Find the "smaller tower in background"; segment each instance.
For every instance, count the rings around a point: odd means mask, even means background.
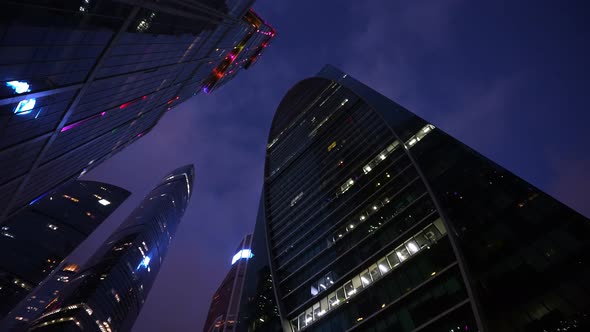
[[[251,249],[252,243],[252,234],[247,234],[240,243],[231,261],[232,267],[213,296],[203,331],[210,332],[233,331],[237,323],[243,288],[249,260],[254,254]]]

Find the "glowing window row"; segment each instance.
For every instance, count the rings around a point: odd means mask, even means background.
[[[378,212],[382,208],[391,202],[398,194],[398,193],[391,194],[393,195],[383,197],[366,206],[364,210],[360,213],[353,217],[351,219],[346,225],[338,229],[332,236],[329,240],[332,244],[335,243],[342,238],[348,233],[356,229],[358,225],[362,224],[370,218],[370,216]],[[402,209],[411,202],[405,202],[407,203],[403,206],[399,208]],[[392,176],[388,173],[385,174],[389,178]],[[381,225],[381,222],[378,223]]]
[[[301,313],[295,319],[291,320],[291,326],[295,332],[302,330],[314,323],[327,313],[343,304],[349,299],[355,296],[364,289],[371,286],[374,282],[392,271],[424,249],[429,249],[431,244],[446,235],[446,230],[441,220],[438,219],[426,227],[389,253],[379,259],[367,269],[358,274],[338,288]]]
[[[435,128],[432,124],[428,124],[423,127],[414,135],[406,142],[407,147],[409,148],[413,146],[418,142],[424,138],[427,134]]]
[[[363,173],[367,174],[372,171],[375,167],[389,156],[392,152],[396,150],[400,143],[396,140],[366,164],[363,168]],[[430,132],[436,128],[432,125],[428,124],[423,127],[405,143],[408,148],[413,146],[422,139]],[[351,177],[340,187],[338,194],[339,195],[343,194],[351,188],[355,184],[355,179]]]

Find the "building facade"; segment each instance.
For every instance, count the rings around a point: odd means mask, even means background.
[[[274,117],[268,141],[263,195],[271,273],[284,331],[590,331],[588,323],[590,290],[585,280],[590,280],[590,221],[574,211],[397,104],[333,67],[327,66],[316,76],[299,82],[283,98]]]
[[[5,331],[16,332],[25,331],[29,323],[35,320],[44,310],[48,306],[55,300],[67,283],[75,277],[79,271],[79,265],[68,262],[64,262],[51,274],[7,315],[4,320],[0,322],[0,330]]]
[[[102,223],[105,219],[121,205],[131,193],[118,187],[103,183],[91,181],[73,181],[48,194],[44,197],[31,203],[28,207],[7,220],[0,227],[0,252],[6,253],[0,257],[0,320],[4,318],[11,310],[60,265],[63,260]]]
[[[105,242],[82,268],[77,277],[70,280],[59,296],[44,312],[41,316],[30,325],[28,331],[130,331],[154,282],[175,232],[188,204],[192,190],[194,170],[191,165],[179,168],[168,175],[155,187],[112,235]]]
[[[205,332],[221,332],[234,331],[237,324],[238,316],[245,278],[250,259],[255,256],[251,248],[252,242],[252,234],[247,234],[240,243],[231,261],[231,266],[230,270],[213,296],[203,330]]]
[[[248,10],[255,0],[194,0],[181,2],[173,0],[151,1],[121,0],[24,0],[3,2],[0,17],[0,163],[0,222],[39,197],[61,184],[78,177],[149,132],[166,112],[204,89],[208,92],[230,79],[257,58],[263,47],[274,34],[253,11]],[[252,61],[243,61],[247,55]]]

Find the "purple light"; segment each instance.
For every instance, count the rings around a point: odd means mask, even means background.
[[[63,127],[60,131],[60,132],[64,132],[71,129],[79,126],[80,125],[93,119],[99,117],[106,115],[106,112],[101,112],[103,113],[97,114],[95,115],[71,124]]]

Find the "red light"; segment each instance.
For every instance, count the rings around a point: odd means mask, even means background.
[[[119,107],[119,109],[122,109],[127,107],[137,102],[138,101],[143,100],[147,98],[147,96],[143,96],[139,98],[137,98],[135,99],[122,104]]]

